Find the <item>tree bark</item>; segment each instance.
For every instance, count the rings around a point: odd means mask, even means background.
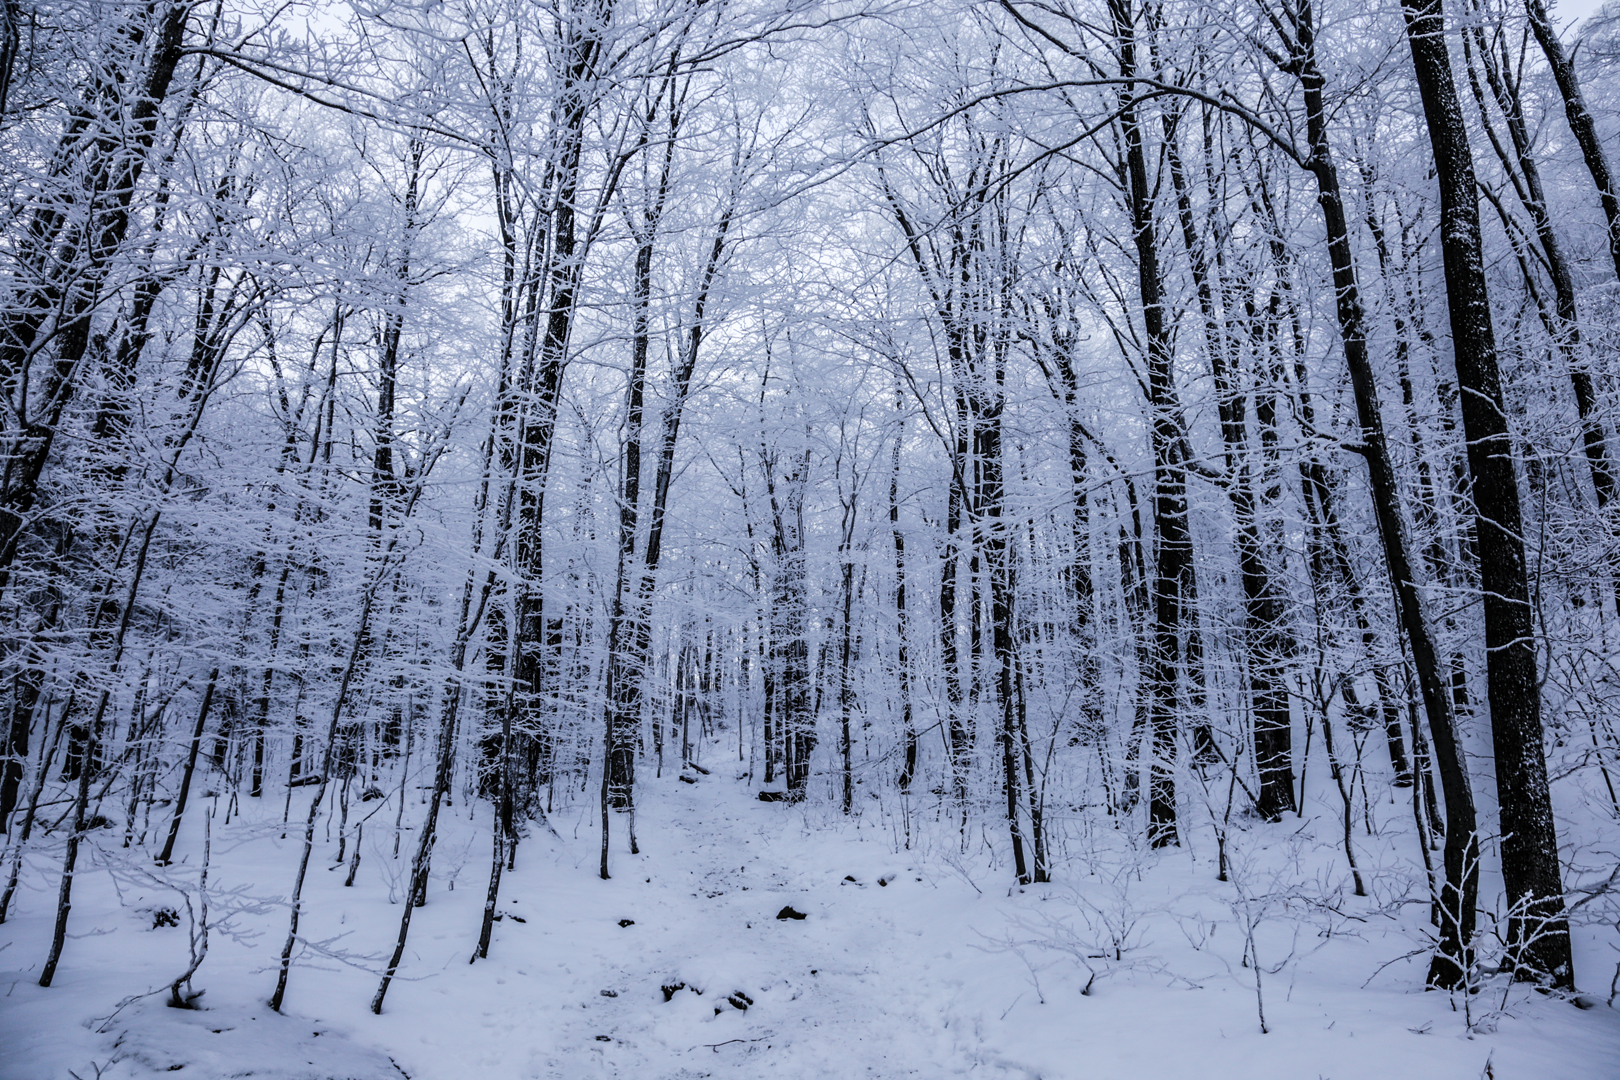
[[[902,745],[903,759],[897,782],[902,792],[908,791],[915,777],[918,763],[918,739],[914,724],[908,637],[909,622],[904,534],[900,526],[899,511],[899,480],[901,451],[905,436],[905,423],[903,413],[898,421],[892,453],[888,499],[888,514],[894,552],[896,577],[895,598],[897,653],[896,663],[901,703]],[[897,385],[896,392],[896,411],[903,408],[903,394]]]
[[[1471,946],[1478,889],[1478,844],[1473,796],[1452,716],[1452,704],[1423,605],[1398,489],[1384,433],[1381,409],[1366,340],[1365,318],[1342,194],[1328,136],[1324,78],[1316,62],[1314,17],[1308,0],[1299,0],[1294,12],[1298,38],[1288,44],[1305,100],[1309,151],[1304,161],[1316,180],[1326,233],[1341,341],[1350,373],[1373,504],[1386,564],[1396,596],[1399,617],[1410,646],[1446,796],[1447,824],[1439,948],[1430,963],[1429,985],[1451,990],[1466,985],[1472,966]]]
[[[1522,516],[1484,272],[1475,172],[1444,33],[1442,0],[1403,0],[1407,34],[1442,195],[1440,232],[1452,336],[1472,484],[1486,631],[1487,680],[1499,802],[1503,873],[1510,909],[1508,939],[1517,978],[1549,978],[1556,987],[1573,988],[1574,975],[1546,766]]]
[[[1153,192],[1148,179],[1145,143],[1132,87],[1128,82],[1120,91],[1119,123],[1125,146],[1123,176],[1136,258],[1137,280],[1146,350],[1147,385],[1154,464],[1153,520],[1157,543],[1154,580],[1151,666],[1147,676],[1149,744],[1149,842],[1153,847],[1178,846],[1175,773],[1179,702],[1179,672],[1187,610],[1183,602],[1192,569],[1192,545],[1188,529],[1187,482],[1173,373],[1173,362],[1153,210]],[[1129,0],[1108,0],[1121,77],[1129,80],[1138,74],[1134,19]]]

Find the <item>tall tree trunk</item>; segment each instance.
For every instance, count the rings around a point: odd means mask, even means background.
[[[1175,770],[1179,701],[1179,662],[1188,609],[1182,604],[1192,567],[1192,551],[1187,514],[1186,474],[1173,373],[1173,360],[1154,221],[1153,192],[1148,179],[1145,144],[1133,88],[1127,83],[1120,92],[1119,123],[1125,146],[1125,192],[1130,213],[1144,335],[1155,484],[1153,518],[1157,544],[1154,582],[1151,668],[1148,673],[1149,779],[1149,841],[1153,847],[1177,846]],[[1134,19],[1129,0],[1108,0],[1121,76],[1129,80],[1138,74]]]
[[[961,558],[959,550],[963,496],[959,469],[949,482],[940,572],[939,601],[939,636],[943,674],[945,682],[946,742],[952,797],[966,810],[968,757],[972,741],[967,719],[964,714],[965,703],[957,619],[958,574]],[[959,454],[958,460],[965,460],[965,454]]]
[[[1517,977],[1551,979],[1556,987],[1573,987],[1574,975],[1546,766],[1522,516],[1485,279],[1474,167],[1445,39],[1442,0],[1403,0],[1408,40],[1435,161],[1441,196],[1440,236],[1447,283],[1447,298],[1472,483],[1486,632],[1487,680],[1500,812],[1503,873],[1510,909],[1508,937]]]
[[[791,460],[787,474],[778,477],[770,455],[762,455],[773,522],[772,547],[775,559],[771,589],[770,626],[772,665],[777,673],[775,710],[782,747],[781,763],[789,801],[801,801],[807,793],[809,760],[816,743],[816,717],[812,706],[811,677],[808,636],[810,619],[804,545],[804,501],[811,457],[807,450]]]
[[[918,739],[914,724],[908,635],[909,623],[904,535],[899,522],[899,479],[902,444],[906,435],[903,412],[898,421],[892,451],[888,500],[888,513],[894,551],[896,580],[895,593],[897,654],[896,660],[901,709],[902,739],[902,765],[897,781],[902,792],[908,791],[915,777],[918,764]],[[896,412],[903,409],[904,402],[902,390],[896,386]]]
[[[1039,316],[1044,317],[1045,327],[1030,339],[1031,352],[1054,398],[1062,405],[1067,420],[1069,480],[1071,491],[1071,521],[1072,561],[1060,573],[1065,582],[1070,612],[1069,633],[1076,658],[1078,709],[1070,744],[1085,742],[1096,746],[1105,769],[1105,783],[1112,808],[1113,793],[1107,775],[1108,756],[1104,748],[1107,727],[1103,711],[1101,676],[1094,611],[1096,592],[1091,559],[1092,527],[1088,444],[1094,441],[1083,420],[1081,386],[1075,361],[1080,347],[1078,310],[1082,301],[1073,279],[1073,270],[1061,260],[1053,269],[1056,280],[1041,298]],[[1071,241],[1064,226],[1055,222],[1065,253]]]
[[[994,376],[986,372],[984,382],[994,378],[993,398],[978,405],[976,419],[982,466],[982,480],[977,521],[990,579],[992,650],[996,666],[996,690],[1001,713],[1000,733],[1007,813],[1016,875],[1020,885],[1050,880],[1043,850],[1031,843],[1040,825],[1030,769],[1020,776],[1019,759],[1028,764],[1028,733],[1014,625],[1014,573],[1004,514],[1001,363],[998,356]]]
[[[842,811],[847,815],[853,811],[854,791],[851,721],[854,701],[854,642],[853,637],[855,586],[853,551],[853,535],[857,517],[856,495],[853,491],[843,509],[844,519],[839,552],[841,568],[841,630],[839,656],[840,753],[842,768]]]
[[[633,798],[634,766],[634,735],[640,719],[647,640],[640,604],[646,569],[638,565],[636,546],[640,497],[645,380],[650,337],[649,309],[651,300],[654,241],[667,187],[668,165],[674,142],[672,137],[666,145],[665,164],[653,202],[644,210],[638,227],[632,297],[634,308],[631,344],[631,367],[627,378],[625,439],[621,454],[618,554],[615,590],[610,614],[604,747],[602,829],[599,877],[609,878],[608,853],[609,809],[628,809]]]
[[[1423,605],[1398,489],[1384,433],[1381,409],[1366,340],[1365,317],[1341,190],[1328,136],[1324,78],[1316,63],[1314,17],[1308,0],[1298,0],[1292,15],[1298,39],[1288,42],[1305,102],[1309,151],[1300,162],[1314,174],[1325,227],[1341,342],[1350,374],[1374,509],[1388,572],[1395,592],[1399,617],[1412,653],[1446,796],[1447,822],[1439,949],[1431,960],[1428,984],[1450,990],[1465,986],[1472,966],[1471,945],[1478,889],[1478,842],[1472,790],[1453,721],[1452,704]],[[1310,484],[1323,494],[1326,485]]]

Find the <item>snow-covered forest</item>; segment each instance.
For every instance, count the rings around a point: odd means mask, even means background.
[[[357,0],[0,0],[0,983],[0,1077],[43,1078],[886,1077],[1602,1078],[1620,1071],[1620,10],[1549,11],[1545,0]]]

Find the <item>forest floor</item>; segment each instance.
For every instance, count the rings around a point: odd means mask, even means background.
[[[292,880],[299,831],[281,838],[281,800],[265,800],[213,834],[212,949],[193,983],[207,991],[196,1010],[166,1009],[163,994],[119,1004],[174,977],[185,965],[187,916],[179,894],[146,876],[106,829],[75,892],[72,933],[53,989],[36,986],[56,898],[49,846],[30,864],[17,914],[0,928],[0,1080],[81,1080],[165,1076],[275,1080],[416,1080],[943,1077],[1131,1078],[1600,1080],[1620,1075],[1620,1010],[1605,1006],[1606,986],[1586,1006],[1493,982],[1464,1015],[1458,1002],[1422,988],[1422,906],[1265,887],[1265,866],[1287,860],[1295,883],[1301,852],[1285,826],[1255,826],[1249,837],[1275,830],[1272,844],[1234,845],[1234,881],[1216,882],[1211,850],[1152,855],[1069,858],[1057,883],[1018,889],[975,832],[965,854],[954,825],[915,818],[911,848],[898,809],[872,801],[851,819],[832,806],[758,803],[751,786],[719,765],[692,785],[668,774],[639,784],[641,855],[630,856],[615,836],[612,881],[599,880],[593,814],[582,804],[532,832],[504,884],[490,957],[470,965],[489,863],[485,837],[456,805],[443,829],[430,904],[416,913],[403,967],[380,1018],[367,1011],[378,965],[397,931],[404,855],[392,860],[392,805],[371,819],[356,887],[345,888],[323,833],[306,891],[306,947],[293,969],[283,1015],[266,1008],[287,915],[274,896]],[[1612,966],[1597,937],[1581,937],[1577,956],[1594,991]],[[191,855],[166,880],[183,883],[200,860],[201,824],[186,829]],[[180,925],[153,927],[155,910],[175,905]]]

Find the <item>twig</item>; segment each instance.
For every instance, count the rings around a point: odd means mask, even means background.
[[[719,1048],[723,1046],[735,1043],[755,1043],[776,1037],[774,1033],[756,1038],[748,1039],[736,1038],[713,1044],[699,1044],[708,1048],[717,1053]],[[694,1047],[693,1051],[699,1047]]]

